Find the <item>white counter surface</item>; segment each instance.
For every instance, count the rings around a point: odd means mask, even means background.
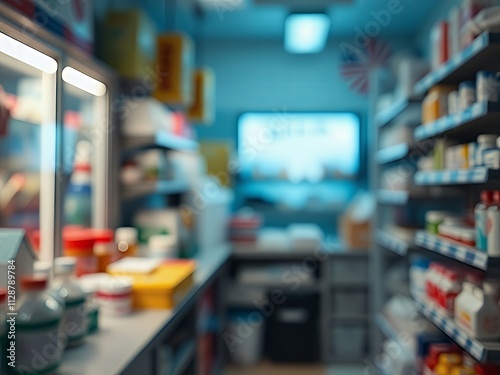
[[[113,318],[100,317],[100,327],[98,332],[87,337],[85,343],[79,347],[66,350],[61,366],[55,374],[60,375],[111,375],[118,374],[125,370],[130,363],[144,351],[150,347],[158,336],[164,336],[166,330],[173,329],[174,321],[176,316],[203,288],[229,259],[231,254],[229,247],[222,247],[218,249],[202,251],[195,259],[199,262],[195,274],[195,284],[181,303],[174,310],[144,310],[135,312],[129,316]]]

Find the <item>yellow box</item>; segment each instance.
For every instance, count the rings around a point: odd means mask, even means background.
[[[208,125],[213,123],[215,110],[215,80],[213,70],[205,68],[203,69],[197,69],[194,74],[194,101],[188,111],[188,119],[195,123]]]
[[[117,273],[109,272],[118,276],[127,276],[133,279],[133,305],[134,309],[172,309],[184,298],[194,284],[194,272],[196,268],[196,262],[192,260],[168,260],[163,263],[154,271],[148,274],[124,274],[123,272]]]
[[[189,106],[192,104],[194,87],[193,79],[194,61],[194,49],[192,41],[190,37],[182,34],[167,34],[157,37],[157,48],[156,75],[157,85],[152,95],[160,101],[172,105]]]
[[[148,82],[155,78],[155,71],[154,67],[155,59],[155,50],[156,30],[153,23],[147,15],[147,14],[140,10],[121,10],[108,12],[106,18],[101,35],[102,35],[102,42],[99,49],[101,58],[107,63],[116,69],[123,77],[128,78],[144,79],[148,78]]]

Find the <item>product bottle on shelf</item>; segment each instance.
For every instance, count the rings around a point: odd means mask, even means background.
[[[487,249],[488,255],[493,256],[500,256],[500,191],[494,191],[492,194],[492,201],[490,205],[487,210]]]
[[[7,358],[5,358],[9,355],[7,352],[7,314],[7,290],[4,289],[0,289],[0,351],[2,354],[0,357],[0,373],[2,374],[6,373],[7,369]]]
[[[462,289],[462,280],[459,273],[453,270],[445,270],[442,284],[443,288],[442,293],[441,305],[450,316],[453,316],[454,310],[454,302],[456,298],[460,293]]]
[[[47,293],[51,296],[58,302],[59,302],[64,309],[65,305],[65,300],[53,287],[52,269],[53,269],[51,262],[38,261],[34,261],[34,278],[43,278],[47,279],[47,289],[48,287]]]
[[[65,345],[65,341],[61,334],[61,327],[63,316],[63,307],[46,292],[47,280],[43,278],[23,277],[20,282],[23,293],[17,304],[16,329],[16,369],[23,369],[23,373],[31,373],[35,374],[51,372],[57,368],[61,361]],[[50,355],[42,355],[50,352]]]
[[[78,225],[86,227],[91,227],[92,221],[92,190],[91,186],[92,182],[90,157],[91,153],[91,144],[87,141],[80,141],[77,146],[76,156],[74,163],[73,172],[66,192],[64,214],[65,212],[65,225]]]
[[[65,301],[64,317],[65,319],[65,328],[64,332],[67,337],[68,342],[68,346],[75,346],[81,344],[86,334],[87,330],[86,324],[87,322],[87,316],[85,306],[86,296],[76,279],[75,273],[76,259],[68,257],[55,258],[55,270],[56,278],[54,284],[54,288]]]
[[[482,191],[480,195],[481,200],[476,206],[474,211],[475,221],[476,248],[484,252],[488,251],[487,240],[487,211],[491,204],[493,199],[493,195],[491,191]]]

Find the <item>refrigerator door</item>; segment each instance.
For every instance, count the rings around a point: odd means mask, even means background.
[[[110,207],[112,200],[110,196],[113,168],[110,168],[112,152],[110,144],[112,127],[110,121],[110,92],[111,80],[106,75],[104,71],[91,61],[73,58],[67,58],[62,69],[62,100],[63,132],[62,161],[64,169],[63,178],[63,226],[81,226],[95,228],[106,228],[110,226]]]
[[[56,139],[56,96],[58,57],[44,45],[15,30],[7,24],[0,22],[0,227],[25,229],[35,249],[39,250],[41,259],[51,261],[54,253],[54,242]]]

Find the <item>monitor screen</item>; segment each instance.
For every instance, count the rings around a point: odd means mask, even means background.
[[[328,180],[351,179],[357,176],[360,166],[360,120],[356,114],[347,112],[317,113],[256,113],[241,114],[238,123],[238,162],[241,179],[252,180],[284,180],[296,183],[305,182],[315,183]]]

